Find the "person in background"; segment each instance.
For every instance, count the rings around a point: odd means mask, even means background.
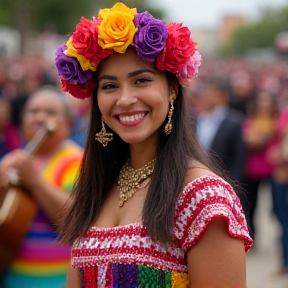
[[[255,238],[257,232],[255,229],[255,225],[254,221],[257,204],[259,188],[260,184],[270,184],[272,170],[272,166],[267,157],[267,151],[270,141],[274,136],[276,131],[277,107],[277,99],[273,94],[268,91],[259,91],[256,95],[255,99],[252,101],[248,107],[248,114],[243,121],[242,130],[242,137],[247,150],[247,154],[245,166],[245,178],[244,182],[247,200],[249,208],[249,221],[251,228],[252,237]]]
[[[116,4],[110,9],[101,9],[98,16],[90,20],[82,18],[66,44],[56,50],[56,65],[64,90],[78,98],[91,97],[90,121],[83,161],[75,187],[65,208],[64,218],[60,228],[60,238],[63,243],[72,245],[72,267],[67,276],[67,287],[181,287],[185,288],[200,287],[246,287],[245,253],[252,245],[240,201],[228,178],[221,177],[221,169],[212,165],[200,146],[192,129],[188,107],[182,85],[188,85],[197,73],[201,58],[188,28],[179,23],[167,23],[152,16],[149,12],[137,13],[136,8],[130,8],[121,2]]]
[[[73,123],[70,135],[70,138],[82,147],[85,147],[87,131],[88,119],[89,110],[90,106],[90,101],[86,100],[82,101],[73,97],[68,97],[70,98],[68,101],[71,106],[71,109],[73,117]]]
[[[277,118],[277,126],[275,136],[269,145],[267,152],[267,157],[273,167],[272,174],[272,190],[273,210],[279,222],[281,229],[281,236],[280,240],[281,246],[281,266],[278,271],[275,272],[278,274],[288,274],[288,109],[286,106],[279,114]]]
[[[17,128],[11,121],[11,111],[10,102],[6,99],[0,95],[0,159],[9,152],[13,150],[21,147],[22,142],[20,134]]]
[[[198,139],[205,151],[210,156],[239,183],[243,183],[244,173],[244,166],[246,154],[246,150],[241,135],[241,127],[243,119],[242,115],[237,111],[228,106],[229,91],[227,83],[224,79],[215,77],[208,80],[204,83],[200,95],[200,103],[201,110],[196,119],[196,131]]]
[[[68,198],[76,177],[82,158],[82,149],[71,140],[68,140],[71,128],[71,115],[65,93],[51,86],[43,86],[29,96],[25,106],[22,121],[23,134],[27,142],[31,141],[40,129],[49,121],[53,121],[56,125],[56,130],[48,136],[35,152],[31,155],[23,149],[13,151],[5,156],[0,163],[0,187],[3,193],[9,182],[19,187],[31,195],[36,201],[38,209],[26,235],[20,245],[12,262],[7,269],[0,277],[0,287],[11,288],[22,288],[26,287],[33,288],[56,288],[65,287],[66,279],[66,272],[69,266],[70,258],[70,247],[60,245],[56,243],[57,234],[55,230],[59,220],[61,208]],[[11,169],[16,172],[17,178],[9,178]]]
[[[255,89],[252,74],[244,69],[240,69],[240,70],[233,72],[228,75],[230,84],[230,88],[229,105],[232,109],[236,110],[240,113],[246,116],[248,111],[247,111],[249,103],[253,99],[255,91],[254,92]]]

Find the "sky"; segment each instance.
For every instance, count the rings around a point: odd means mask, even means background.
[[[222,16],[229,14],[239,14],[251,19],[257,18],[261,7],[281,7],[284,5],[288,6],[288,0],[145,0],[151,5],[162,8],[167,12],[169,21],[182,22],[186,25],[192,28],[212,28],[220,23]]]

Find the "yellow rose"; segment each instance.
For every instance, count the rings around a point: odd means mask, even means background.
[[[136,31],[136,28],[133,21],[134,16],[137,12],[136,8],[130,9],[122,3],[117,3],[110,9],[101,9],[99,13],[99,17],[102,20],[98,31],[98,44],[104,49],[112,49],[119,53],[125,53],[127,48],[133,41],[134,35]]]
[[[90,61],[84,56],[78,53],[76,49],[73,47],[72,42],[72,38],[70,37],[66,44],[67,48],[68,49],[64,51],[64,54],[70,57],[74,57],[77,58],[77,59],[80,64],[83,71],[85,71],[89,69],[92,71],[96,71],[98,64],[96,63],[90,63]]]

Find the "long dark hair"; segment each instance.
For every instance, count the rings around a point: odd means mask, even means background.
[[[179,91],[176,99],[174,103],[174,114],[172,120],[173,129],[171,134],[167,136],[164,131],[164,127],[167,122],[167,118],[160,128],[161,134],[157,150],[157,158],[153,174],[145,202],[142,216],[143,222],[151,238],[155,239],[163,243],[169,242],[172,238],[172,232],[175,214],[175,206],[180,193],[184,184],[190,160],[193,159],[197,160],[218,174],[221,174],[220,170],[209,160],[201,148],[192,129],[192,122],[182,87],[179,86]],[[71,244],[79,237],[84,236],[99,214],[100,209],[117,178],[121,168],[129,157],[129,145],[122,140],[115,132],[114,134],[114,140],[104,147],[97,141],[95,141],[95,133],[101,130],[101,113],[98,106],[96,89],[92,98],[91,113],[88,136],[81,169],[80,173],[73,191],[69,200],[66,205],[67,212],[59,230],[62,243]],[[173,83],[170,81],[177,81],[174,75],[165,72],[168,83]],[[107,132],[113,132],[106,125]]]

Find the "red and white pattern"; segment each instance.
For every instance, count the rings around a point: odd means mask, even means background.
[[[218,177],[206,175],[196,179],[189,183],[184,189],[180,195],[176,205],[176,210],[175,225],[173,231],[175,241],[170,244],[165,246],[152,240],[148,235],[143,223],[134,223],[123,226],[106,228],[101,228],[93,227],[88,231],[87,235],[76,242],[72,250],[72,267],[79,268],[95,266],[106,272],[111,263],[144,265],[174,272],[187,272],[185,257],[186,252],[197,242],[206,229],[210,221],[217,217],[224,217],[227,221],[227,229],[229,234],[233,237],[243,239],[246,251],[252,246],[252,240],[249,235],[245,218],[239,199],[230,185],[225,181]]]
[[[83,237],[73,248],[72,253],[72,263],[74,267],[81,267],[84,265],[100,265],[108,263],[135,264],[140,264],[155,267],[166,270],[172,271],[183,272],[187,270],[184,258],[184,251],[173,243],[166,247],[153,240],[149,237],[143,223],[134,223],[123,226],[108,228],[100,228],[92,227],[84,239]]]
[[[189,183],[182,192],[176,206],[176,221],[174,229],[174,236],[180,241],[181,247],[185,252],[194,245],[204,233],[211,220],[217,217],[224,217],[227,221],[228,233],[233,237],[241,239],[244,239],[245,249],[247,252],[252,245],[252,240],[249,235],[246,221],[240,201],[233,189],[228,183],[219,177],[211,176],[202,176]]]

